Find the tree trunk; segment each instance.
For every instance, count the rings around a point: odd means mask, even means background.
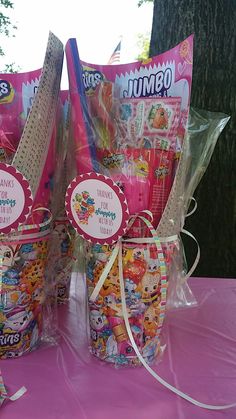
[[[198,204],[197,212],[186,221],[186,227],[193,233],[200,243],[201,251],[201,258],[194,275],[212,277],[236,277],[236,126],[236,0],[154,0],[154,9],[150,51],[150,57],[173,47],[194,32],[194,51],[193,78],[191,100],[191,105],[200,109],[226,113],[231,118],[219,138],[209,166],[195,193]],[[197,249],[189,241],[184,239],[187,258],[190,264]]]

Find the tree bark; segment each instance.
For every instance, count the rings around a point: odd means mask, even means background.
[[[236,277],[236,136],[236,0],[154,0],[154,6],[153,21],[150,50],[150,56],[156,55],[173,47],[194,32],[194,51],[193,78],[191,100],[191,106],[215,112],[222,112],[232,117],[231,118],[219,138],[209,166],[195,193],[198,204],[197,212],[188,219],[185,226],[193,233],[200,243],[201,251],[201,258],[194,275],[209,277]],[[186,254],[190,265],[197,249],[188,240],[184,239]]]

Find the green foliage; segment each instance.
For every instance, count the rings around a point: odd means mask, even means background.
[[[4,73],[16,73],[20,71],[20,67],[19,66],[15,66],[17,65],[13,62],[14,63],[6,64],[4,69],[3,70],[2,72],[0,69],[0,74],[1,72]]]
[[[147,3],[152,3],[155,1],[153,0],[139,0],[138,3],[138,7],[142,6],[142,4]]]
[[[140,52],[136,59],[139,61],[143,61],[149,58],[150,40],[150,33],[145,33],[147,34],[139,34],[137,44],[140,50]]]
[[[5,10],[3,9],[9,9],[7,8],[13,9],[14,6],[12,2],[8,0],[0,0],[0,34],[2,34],[6,36],[10,36],[10,32],[15,29],[16,29],[16,26],[13,25],[9,17],[5,15]]]
[[[13,3],[11,1],[7,0],[0,0],[0,5],[5,7],[6,8],[13,8]]]
[[[11,23],[10,17],[5,14],[6,9],[13,9],[14,7],[13,3],[9,0],[0,0],[0,35],[9,37],[10,36],[15,36],[14,34],[14,30],[17,29],[15,25]],[[6,72],[13,73],[19,71],[19,67],[16,70],[14,62],[10,64],[6,65],[4,69],[0,70],[0,72]],[[5,54],[1,46],[0,47],[0,56],[4,56]]]

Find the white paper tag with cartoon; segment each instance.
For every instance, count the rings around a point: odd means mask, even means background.
[[[129,217],[128,205],[124,194],[118,186],[109,178],[103,175],[93,172],[78,176],[72,181],[67,190],[65,205],[68,218],[75,229],[82,237],[94,243],[105,244],[111,244],[115,242],[125,234],[127,228]]]

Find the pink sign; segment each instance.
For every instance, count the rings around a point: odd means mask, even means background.
[[[19,225],[25,222],[30,212],[32,205],[33,200],[31,192],[29,183],[23,176],[23,175],[12,166],[4,163],[0,163],[0,233],[9,233],[14,230],[18,228]]]
[[[128,208],[125,196],[118,186],[109,178],[103,175],[96,173],[89,173],[78,176],[72,181],[67,190],[65,206],[68,218],[73,226],[82,237],[94,243],[107,244],[112,244],[125,234],[127,227],[129,216]]]

